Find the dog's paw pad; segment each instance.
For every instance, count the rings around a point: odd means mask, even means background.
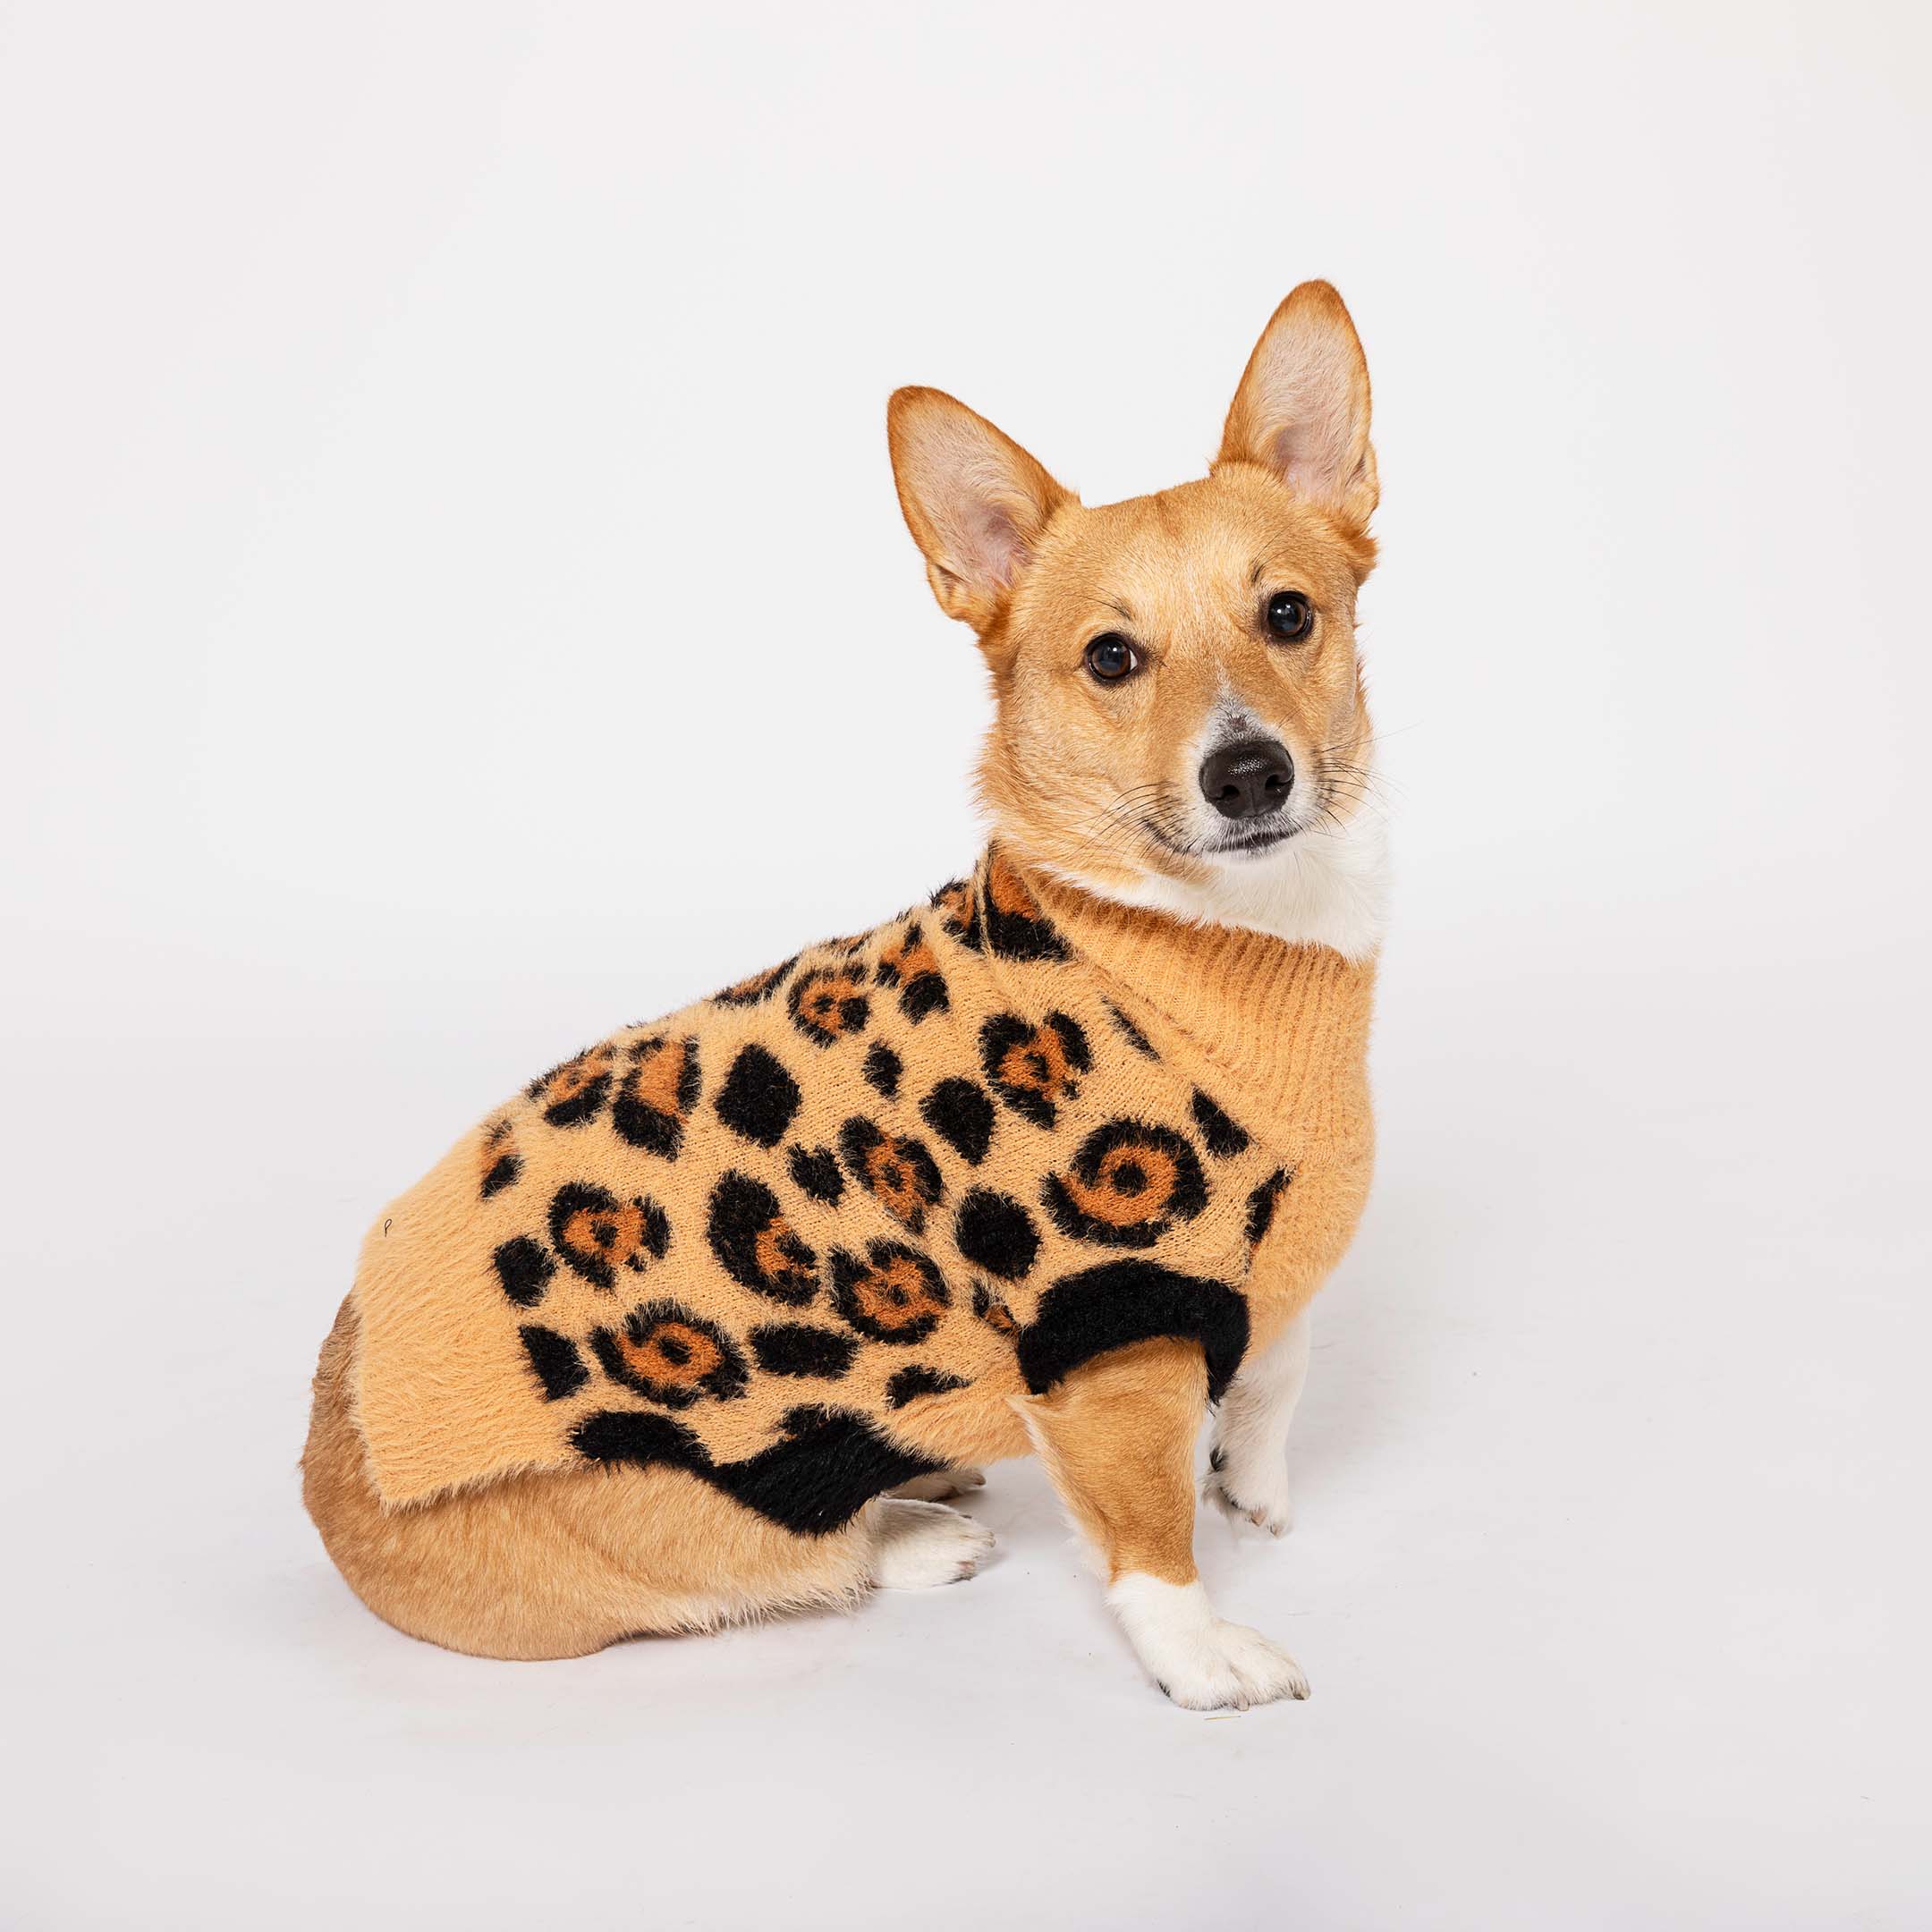
[[[995,1545],[994,1533],[960,1513],[936,1502],[894,1496],[882,1501],[875,1526],[870,1579],[879,1589],[921,1589],[962,1580],[973,1575]]]

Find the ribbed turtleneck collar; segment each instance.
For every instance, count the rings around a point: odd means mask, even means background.
[[[1071,945],[1121,992],[1129,1013],[1137,1004],[1186,1037],[1282,1132],[1320,1131],[1337,1078],[1360,1080],[1365,1057],[1376,962],[1352,962],[1326,946],[1292,944],[1250,929],[1184,921],[1159,911],[1129,907],[1055,882],[1020,862],[1029,886]]]

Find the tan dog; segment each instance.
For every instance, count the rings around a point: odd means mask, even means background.
[[[379,1220],[321,1360],[303,1480],[306,1503],[343,1576],[399,1628],[462,1650],[516,1658],[582,1654],[618,1640],[970,1575],[991,1538],[942,1499],[979,1485],[976,1464],[1038,1449],[1145,1665],[1173,1699],[1197,1709],[1305,1695],[1300,1667],[1266,1638],[1212,1615],[1192,1562],[1193,1456],[1201,1416],[1219,1402],[1208,1493],[1233,1516],[1279,1534],[1290,1521],[1284,1440],[1308,1364],[1307,1304],[1351,1239],[1369,1181],[1365,1038],[1385,884],[1380,818],[1364,804],[1370,738],[1353,640],[1354,596],[1374,561],[1368,377],[1347,311],[1319,282],[1284,301],[1250,359],[1210,476],[1136,501],[1088,509],[994,427],[936,390],[898,392],[888,419],[899,496],[942,607],[976,630],[996,697],[979,778],[996,842],[976,873],[871,934],[826,944],[650,1026],[630,1029],[564,1063],[486,1121]]]

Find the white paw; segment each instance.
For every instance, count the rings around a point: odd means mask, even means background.
[[[930,1501],[944,1501],[985,1486],[985,1479],[979,1469],[962,1466],[916,1477],[889,1493],[895,1497]]]
[[[1279,1538],[1292,1528],[1295,1510],[1285,1462],[1273,1456],[1259,1463],[1226,1455],[1217,1446],[1210,1456],[1211,1469],[1203,1492],[1233,1522],[1249,1522]]]
[[[1239,1709],[1283,1699],[1303,1699],[1310,1693],[1308,1680],[1292,1656],[1255,1630],[1215,1617],[1199,1582],[1180,1587],[1140,1573],[1121,1578],[1107,1593],[1141,1661],[1171,1700],[1191,1710]]]
[[[879,1503],[875,1519],[870,1579],[877,1587],[896,1589],[919,1589],[955,1582],[971,1577],[995,1545],[992,1532],[958,1512],[936,1502],[889,1496]]]
[[[1284,1699],[1303,1699],[1310,1693],[1306,1676],[1292,1655],[1255,1630],[1233,1623],[1217,1620],[1167,1660],[1165,1674],[1157,1679],[1169,1699],[1186,1708],[1199,1710],[1241,1708]]]

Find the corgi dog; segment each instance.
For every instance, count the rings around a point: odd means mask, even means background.
[[[1089,508],[992,424],[936,389],[892,396],[887,437],[902,507],[940,606],[975,632],[995,698],[979,779],[992,839],[971,871],[869,933],[821,942],[674,1013],[585,1047],[510,1097],[377,1218],[320,1360],[303,1470],[304,1501],[338,1570],[370,1608],[404,1631],[479,1656],[532,1659],[971,1576],[993,1539],[962,1508],[987,1463],[1037,1451],[1147,1674],[1176,1704],[1202,1710],[1306,1696],[1302,1669],[1278,1644],[1214,1614],[1192,1557],[1198,1434],[1215,1419],[1205,1496],[1238,1523],[1280,1535],[1292,1516],[1284,1445],[1309,1363],[1309,1302],[1353,1237],[1373,1164],[1365,1052],[1387,886],[1354,613],[1375,556],[1369,379],[1355,329],[1333,287],[1307,282],[1275,310],[1241,376],[1209,474],[1141,498]]]

